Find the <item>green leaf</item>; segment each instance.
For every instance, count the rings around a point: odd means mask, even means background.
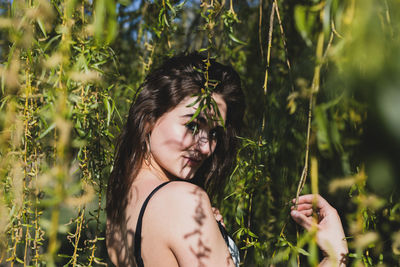
[[[160,25],[163,25],[163,19],[162,21],[164,12],[165,9],[163,8],[161,8],[159,13],[158,16],[158,21]]]
[[[244,42],[235,37],[232,33],[228,33],[229,38],[233,41],[240,44],[245,45],[246,45],[248,44]]]
[[[17,257],[15,257],[15,260],[20,263],[23,264],[25,264],[24,261]]]
[[[56,255],[62,258],[70,258],[73,256],[70,255],[62,254],[58,254]]]
[[[104,105],[107,112],[107,126],[109,126],[110,122],[114,107],[114,102],[111,106],[110,103],[110,99],[108,97],[104,97],[103,100]]]
[[[163,19],[166,26],[169,27],[170,27],[169,22],[168,24],[168,19],[166,13],[163,14]]]
[[[203,105],[202,107],[203,99],[200,103],[199,107],[197,108],[195,112],[191,118],[188,123],[189,123],[196,119],[199,114],[201,113],[202,109]]]
[[[168,6],[172,13],[172,16],[175,17],[176,15],[176,11],[175,10],[171,5],[169,1],[166,1],[167,6]]]
[[[178,10],[182,9],[185,4],[186,4],[187,0],[184,0],[183,2],[177,5],[176,6],[177,11]]]
[[[297,252],[301,254],[306,256],[310,256],[310,253],[305,250],[302,248],[300,248],[296,247]]]
[[[44,26],[41,19],[39,18],[37,18],[37,22],[39,26],[40,29],[45,37],[46,38],[47,38],[47,34]]]
[[[295,25],[300,34],[308,46],[311,46],[312,43],[310,37],[311,39],[311,30],[313,25],[316,25],[315,20],[316,22],[316,13],[314,12],[310,12],[308,7],[300,5],[297,5],[294,10]]]
[[[63,35],[59,34],[55,36],[49,40],[46,44],[43,49],[43,52],[46,52],[49,47],[50,47],[52,43],[56,41],[56,40],[61,38],[61,36]]]
[[[258,236],[249,230],[248,230],[247,234],[252,237],[257,238],[258,238]]]
[[[194,106],[202,100],[202,97],[200,96],[198,96],[195,101],[188,105],[186,106],[189,107],[193,107]]]
[[[56,124],[57,123],[54,123],[50,125],[38,138],[39,139],[41,139],[46,136],[49,132],[55,128]]]

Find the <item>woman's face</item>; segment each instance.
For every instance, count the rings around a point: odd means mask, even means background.
[[[197,99],[194,97],[187,97],[174,108],[162,115],[156,122],[151,132],[150,139],[150,148],[151,154],[150,165],[167,178],[191,179],[202,164],[215,150],[217,139],[217,135],[223,130],[221,125],[216,121],[208,122],[204,113],[200,113],[196,119],[189,123],[198,106],[187,107]],[[214,93],[213,98],[218,106],[219,112],[225,122],[227,108],[224,99],[219,95]],[[210,112],[209,117],[213,118],[216,116]]]

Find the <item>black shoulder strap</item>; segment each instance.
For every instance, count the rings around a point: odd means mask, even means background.
[[[220,221],[217,221],[218,226],[221,233],[228,247],[229,247],[228,233],[227,232],[225,228]]]
[[[144,202],[141,208],[138,218],[136,229],[134,236],[134,254],[136,261],[138,267],[144,267],[143,260],[141,256],[141,242],[142,222],[143,216],[147,205],[152,196],[161,188],[167,184],[172,181],[168,181],[168,182],[163,183],[156,187],[149,195]]]

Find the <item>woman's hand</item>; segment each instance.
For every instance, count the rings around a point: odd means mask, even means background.
[[[348,252],[347,243],[340,218],[335,208],[334,208],[323,198],[319,195],[314,195],[310,194],[301,196],[299,198],[297,210],[292,206],[291,217],[299,224],[307,230],[311,230],[316,226],[316,231],[317,243],[320,248],[327,257],[323,259],[320,266],[346,266],[346,256]],[[316,212],[318,221],[313,218],[313,212]],[[313,203],[314,201],[316,210],[313,210]],[[295,198],[292,202],[295,203]]]
[[[214,216],[217,222],[218,221],[224,226],[222,227],[226,227],[223,220],[223,217],[218,209],[214,207],[212,207],[212,209]]]

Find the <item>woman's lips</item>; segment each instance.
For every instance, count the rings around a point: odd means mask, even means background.
[[[198,158],[188,157],[184,157],[187,161],[187,165],[192,166],[198,166],[202,161],[202,160]]]

